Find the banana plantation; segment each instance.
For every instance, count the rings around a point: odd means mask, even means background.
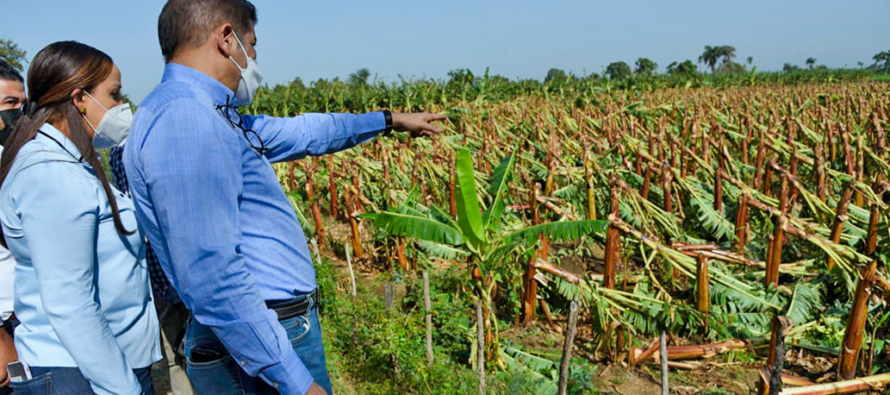
[[[250,110],[285,117],[309,111],[421,110],[448,114],[445,133],[425,140],[393,135],[335,155],[274,165],[312,242],[317,261],[334,265],[327,297],[339,300],[321,316],[342,323],[342,332],[324,334],[342,350],[358,350],[393,382],[424,381],[413,387],[387,387],[414,393],[644,393],[601,378],[620,370],[658,387],[664,378],[674,393],[830,394],[882,391],[890,380],[889,312],[884,294],[890,290],[886,265],[890,256],[890,85],[858,78],[826,78],[790,84],[777,80],[679,83],[659,82],[633,87],[583,80],[560,84],[530,85],[469,76],[447,82],[405,81],[400,85],[354,85],[323,81],[306,88],[300,83],[262,91]],[[734,379],[738,385],[708,389],[712,382],[677,378],[716,375],[723,369],[747,372]],[[374,302],[356,296],[364,287],[373,300],[384,299],[387,321],[374,321],[366,314]],[[494,378],[510,371],[527,378],[521,392]],[[444,363],[463,373],[437,376],[433,367]],[[402,332],[404,343],[381,347]],[[443,392],[442,381],[461,381]],[[547,337],[548,346],[528,339]],[[423,356],[411,360],[404,348]]]

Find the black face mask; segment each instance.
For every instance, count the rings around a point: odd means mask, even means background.
[[[4,125],[4,129],[0,130],[0,146],[4,146],[8,136],[13,130],[22,113],[21,109],[12,109],[10,110],[0,111],[0,117]]]

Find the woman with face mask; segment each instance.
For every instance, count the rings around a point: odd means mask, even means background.
[[[11,383],[15,394],[152,394],[150,364],[161,359],[157,317],[149,296],[149,281],[144,259],[143,238],[137,226],[132,202],[109,184],[95,150],[121,145],[127,136],[132,111],[122,100],[120,71],[107,54],[85,45],[71,41],[54,43],[41,50],[32,61],[27,80],[30,99],[0,158],[0,221],[4,243],[16,258],[15,311],[21,323],[16,330],[15,344],[21,361],[31,371],[24,381]]]

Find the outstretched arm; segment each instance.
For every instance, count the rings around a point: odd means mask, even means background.
[[[155,121],[154,132],[149,135],[137,155],[142,167],[158,224],[166,239],[170,262],[166,269],[172,269],[173,284],[197,322],[210,328],[245,372],[252,376],[258,376],[284,394],[305,394],[310,388],[314,379],[295,352],[275,312],[268,309],[253,276],[246,266],[246,259],[241,252],[242,237],[239,201],[243,186],[241,156],[244,142],[211,112],[196,102],[185,100],[172,106]]]
[[[281,118],[266,116],[245,116],[245,125],[256,132],[262,140],[265,148],[269,150],[265,155],[272,162],[288,161],[302,158],[308,155],[317,156],[337,152],[371,140],[390,126],[393,130],[411,132],[413,138],[441,133],[441,129],[432,123],[447,119],[444,115],[424,113],[403,114],[394,112],[391,117],[391,125],[387,125],[387,121],[383,111],[364,114],[334,113],[323,114],[311,113],[289,118]]]

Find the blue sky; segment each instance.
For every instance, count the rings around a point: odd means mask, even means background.
[[[612,60],[632,63],[640,56],[655,60],[662,71],[671,61],[696,60],[705,45],[734,45],[740,62],[751,56],[759,70],[778,70],[786,62],[802,65],[810,55],[829,67],[856,67],[858,61],[870,64],[873,54],[890,49],[890,0],[799,0],[697,1],[639,0],[609,1],[577,0],[447,0],[329,0],[325,1],[255,0],[259,12],[258,39],[259,63],[270,86],[300,77],[307,82],[322,78],[343,77],[364,66],[388,81],[397,81],[400,75],[410,78],[445,78],[449,70],[467,67],[481,74],[485,68],[510,78],[543,78],[552,66],[579,74],[601,72]],[[48,43],[71,38],[94,46],[110,54],[122,70],[126,93],[138,103],[159,81],[164,67],[155,30],[163,0],[120,1],[100,0],[6,0],[3,5],[0,37],[14,40],[32,56]]]

